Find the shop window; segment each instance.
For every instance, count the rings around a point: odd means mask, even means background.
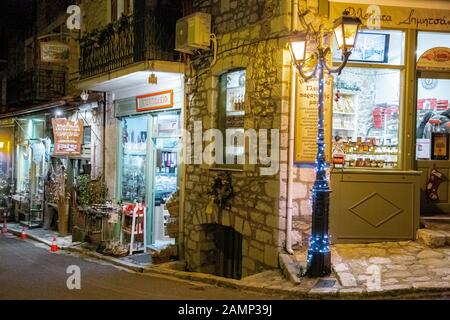
[[[220,84],[219,101],[219,127],[222,132],[224,140],[224,163],[229,164],[243,164],[244,158],[244,120],[245,112],[244,107],[245,95],[246,73],[246,69],[241,69],[228,72],[221,75],[219,80]]]
[[[332,130],[333,140],[333,161],[336,167],[399,168],[400,122],[402,117],[401,98],[401,82],[404,60],[405,35],[403,31],[395,30],[363,30],[358,34],[356,46],[352,52],[347,65],[339,76],[335,76],[334,89]],[[334,47],[333,54],[333,61],[338,64],[341,60],[341,52]]]
[[[91,143],[91,126],[84,126],[83,131],[83,139],[82,144],[85,145],[90,145]]]
[[[34,118],[25,118],[17,120],[16,132],[17,168],[17,182],[16,189],[18,193],[22,193],[28,196],[41,196],[43,192],[44,162],[44,156],[45,150],[41,141],[45,136],[45,119],[40,117]]]
[[[350,63],[369,63],[395,65],[404,65],[404,51],[405,35],[403,31],[391,30],[371,30],[367,29],[359,31],[357,38],[356,46],[353,50],[349,60]],[[333,55],[333,61],[342,61],[342,52],[336,48],[336,44],[334,44]]]
[[[416,59],[418,60],[423,53],[429,49],[437,47],[450,47],[450,33],[428,32],[418,32],[417,41]]]
[[[335,97],[333,107],[333,136],[335,140],[335,149],[337,148],[345,154],[344,167],[394,168],[398,167],[399,120],[401,112],[400,103],[400,80],[401,74],[400,70],[391,69],[346,67],[335,82]],[[332,152],[337,153],[337,149]]]
[[[417,91],[417,109],[416,142],[416,159],[429,160],[449,160],[448,133],[450,130],[450,111],[449,107],[450,93],[450,79],[418,78]]]

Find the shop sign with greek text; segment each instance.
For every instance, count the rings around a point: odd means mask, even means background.
[[[330,19],[332,20],[341,16],[343,11],[348,11],[350,15],[362,19],[363,27],[373,29],[371,26],[377,25],[383,28],[398,28],[443,31],[450,31],[450,10],[440,9],[432,9],[408,7],[402,7],[382,6],[365,4],[347,3],[337,3],[333,2],[330,6]]]
[[[52,122],[54,138],[54,155],[81,155],[81,147],[83,135],[83,121],[81,120],[71,121],[65,118],[53,118]]]
[[[41,54],[41,61],[51,63],[64,63],[68,61],[69,57],[69,47],[66,43],[55,41],[49,42],[40,42]]]
[[[173,107],[174,103],[174,95],[173,90],[169,90],[165,91],[157,92],[145,95],[137,96],[136,99],[136,110],[139,112],[168,108]]]

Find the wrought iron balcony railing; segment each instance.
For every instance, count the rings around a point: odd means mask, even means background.
[[[179,58],[179,54],[174,50],[175,42],[175,27],[177,16],[168,14],[167,15],[148,13],[150,14],[140,15],[124,16],[115,22],[110,24],[101,30],[85,34],[80,40],[80,74],[81,78],[93,76],[118,69],[134,63],[149,60],[158,60],[175,61]]]
[[[12,78],[8,78],[7,83],[7,99],[8,105],[14,105],[28,103],[34,103],[50,101],[59,99],[65,96],[66,76],[65,71],[43,68],[38,68],[23,72]]]

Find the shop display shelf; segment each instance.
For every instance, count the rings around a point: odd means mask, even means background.
[[[354,116],[357,115],[353,112],[347,112],[337,111],[333,111],[333,115],[349,115]]]
[[[333,130],[338,130],[349,131],[353,131],[356,129],[352,128],[348,128],[338,127],[333,127]]]
[[[144,151],[130,151],[124,150],[124,155],[135,156],[145,156],[148,154]]]
[[[399,154],[396,152],[384,152],[378,153],[360,152],[349,152],[344,154],[349,155],[357,155],[374,156],[388,156],[388,155],[392,156],[396,156]]]

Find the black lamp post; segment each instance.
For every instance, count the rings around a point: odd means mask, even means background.
[[[311,23],[306,22],[312,14],[308,10],[304,14],[300,15],[300,19],[307,29],[306,37],[302,34],[294,35],[289,43],[293,61],[302,78],[306,81],[316,76],[318,80],[318,132],[317,141],[318,149],[316,157],[316,178],[312,190],[312,231],[308,249],[306,274],[310,277],[317,277],[329,275],[331,272],[331,259],[329,245],[328,225],[329,211],[329,198],[330,190],[326,172],[325,146],[324,135],[324,68],[330,74],[335,73],[340,74],[347,62],[352,50],[355,45],[357,35],[361,21],[359,18],[348,16],[348,12],[344,12],[343,16],[336,20],[333,29],[336,39],[337,47],[342,50],[343,60],[341,64],[335,68],[328,67],[326,63],[326,56],[330,53],[331,49],[322,45],[322,38],[326,33],[322,31],[322,24],[316,32]],[[316,62],[313,71],[308,74],[304,72],[305,63],[307,54],[307,39],[310,35],[316,44],[314,52],[310,52],[311,57],[315,58]]]

